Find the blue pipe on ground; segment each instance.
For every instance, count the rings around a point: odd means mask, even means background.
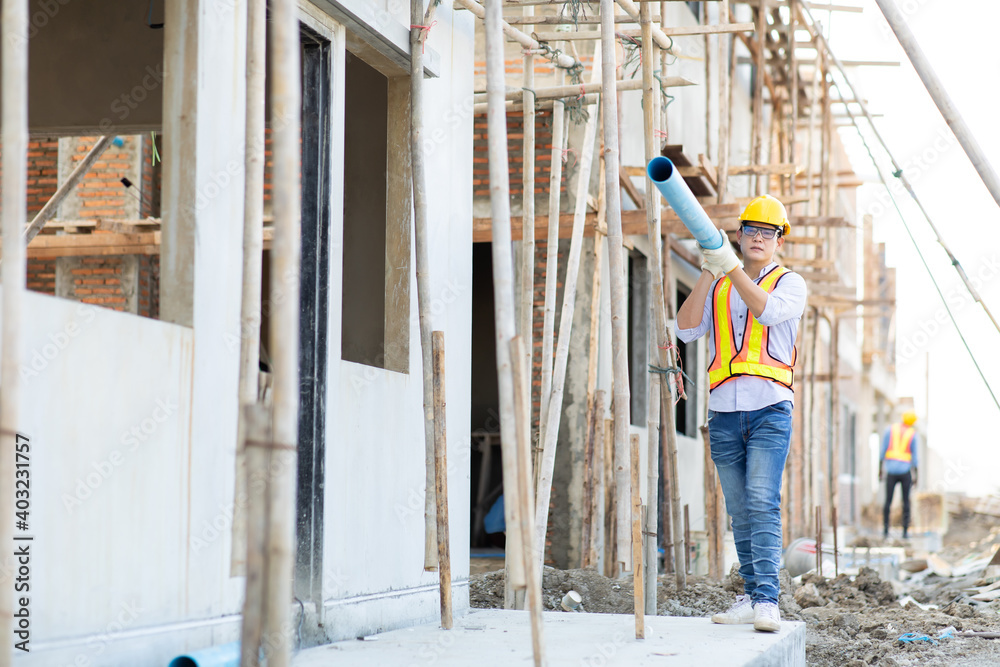
[[[169,667],[239,667],[240,659],[240,642],[235,642],[229,644],[210,647],[176,657],[169,663]]]
[[[665,157],[655,157],[647,164],[647,174],[657,188],[676,213],[682,222],[692,234],[701,247],[708,249],[719,249],[726,239],[709,218],[671,161]]]

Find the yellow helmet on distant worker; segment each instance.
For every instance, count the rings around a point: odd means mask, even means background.
[[[917,420],[917,414],[913,411],[907,411],[903,413],[902,418],[902,422],[908,426],[912,426]]]
[[[786,210],[783,204],[773,196],[765,194],[754,198],[746,207],[740,217],[740,221],[756,222],[770,225],[780,228],[783,236],[790,234],[791,228],[787,218]]]

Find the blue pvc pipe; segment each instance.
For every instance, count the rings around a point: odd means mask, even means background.
[[[654,184],[701,246],[707,249],[717,249],[722,247],[725,238],[710,219],[670,160],[665,157],[655,157],[647,164],[647,174]]]
[[[240,642],[236,642],[228,644],[210,647],[174,658],[169,664],[169,667],[239,667],[240,657]]]

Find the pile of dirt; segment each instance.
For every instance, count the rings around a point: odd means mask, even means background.
[[[546,610],[561,610],[561,600],[571,589],[582,596],[581,606],[584,612],[627,614],[633,613],[634,605],[632,578],[611,579],[592,570],[584,569],[560,570],[546,566],[543,573],[543,605]],[[726,609],[733,602],[732,584],[709,581],[702,577],[688,577],[687,586],[678,595],[673,576],[660,576],[657,594],[658,614],[676,616],[707,616]],[[504,590],[504,571],[498,571],[470,576],[470,605],[476,608],[503,608]]]
[[[897,596],[891,584],[880,580],[877,572],[870,568],[862,568],[857,576],[853,578],[846,574],[841,574],[832,580],[813,573],[808,573],[802,576],[801,583],[794,591],[794,600],[801,608],[820,607],[834,605],[848,609],[861,609],[886,606],[896,602]]]

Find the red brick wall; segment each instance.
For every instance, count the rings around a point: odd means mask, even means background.
[[[27,288],[34,291],[50,294],[55,294],[55,259],[29,259],[27,263]]]
[[[125,210],[126,199],[132,199],[120,181],[123,176],[127,176],[131,167],[129,163],[130,155],[126,149],[140,139],[135,136],[123,136],[124,146],[120,148],[112,144],[88,172],[76,189],[76,195],[80,201],[79,214],[82,219],[102,217],[111,218],[127,218]],[[81,140],[71,158],[74,164],[82,160],[97,141],[97,137],[86,137]],[[134,194],[139,195],[135,188],[129,188]],[[135,187],[141,187],[141,183],[136,183]]]
[[[56,191],[58,184],[58,137],[39,137],[29,140],[27,158],[27,212],[30,217],[36,214]],[[55,294],[55,259],[28,259],[27,264],[27,288],[34,291],[50,294]]]
[[[58,138],[52,137],[34,138],[28,143],[27,164],[28,169],[27,178],[27,209],[29,216],[37,213],[55,192],[58,185]]]
[[[80,257],[80,267],[69,269],[73,279],[73,290],[64,296],[86,303],[104,306],[115,310],[124,311],[126,299],[121,290],[122,257],[117,256]]]
[[[155,255],[139,256],[138,307],[138,314],[155,319],[159,318],[159,302],[158,298],[159,276],[159,256]]]
[[[140,171],[141,175],[141,184],[135,184],[141,187],[141,196],[143,201],[140,205],[140,217],[160,217],[161,163],[158,157],[161,153],[162,143],[158,134],[156,138],[157,150],[154,154],[152,137],[143,136],[143,140]]]
[[[539,110],[536,114],[535,187],[535,196],[548,195],[551,166],[552,136],[552,110]],[[475,197],[489,197],[489,176],[487,119],[485,114],[475,116],[474,123],[473,191]],[[522,193],[523,153],[523,114],[519,112],[509,112],[507,116],[508,128],[508,154],[510,181],[510,195],[520,197]],[[565,192],[565,176],[562,183],[561,191]]]

